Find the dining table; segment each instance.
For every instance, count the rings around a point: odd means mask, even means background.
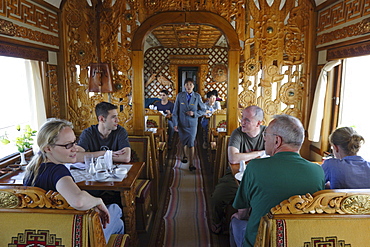
[[[141,174],[145,166],[145,162],[133,162],[135,163],[125,164],[126,165],[131,165],[126,177],[121,181],[97,181],[89,180],[76,182],[79,188],[83,190],[96,190],[117,191],[120,193],[121,201],[123,208],[123,213],[125,228],[125,233],[130,235],[130,246],[138,246],[138,237],[136,229],[136,211],[135,196],[136,198],[135,189],[135,182]],[[0,176],[0,185],[6,185],[23,186],[23,179],[25,171],[19,169],[10,173]]]

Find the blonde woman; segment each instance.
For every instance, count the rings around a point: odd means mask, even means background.
[[[361,147],[364,142],[364,138],[360,135],[351,127],[343,127],[335,130],[329,137],[329,141],[332,147],[333,153],[335,158],[328,159],[323,163],[322,168],[324,169],[327,185],[325,187],[333,189],[355,189],[370,188],[370,163],[365,160],[360,156],[357,155]]]
[[[78,210],[87,210],[93,207],[99,213],[106,241],[108,241],[111,234],[124,234],[124,227],[121,219],[122,211],[117,204],[112,204],[107,207],[103,202],[101,198],[94,197],[85,191],[83,191],[76,185],[70,172],[63,163],[75,163],[77,150],[76,145],[76,138],[73,129],[73,125],[69,122],[65,120],[55,119],[49,119],[40,129],[37,136],[37,143],[40,150],[33,158],[27,168],[27,171],[23,183],[26,186],[32,186],[39,187],[45,190],[58,191],[67,201],[71,206]]]

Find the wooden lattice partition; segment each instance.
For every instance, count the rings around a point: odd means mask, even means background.
[[[173,100],[178,93],[177,80],[177,66],[181,65],[202,65],[202,62],[198,63],[196,58],[196,56],[205,55],[208,57],[205,62],[205,72],[201,71],[200,74],[204,74],[205,79],[200,76],[200,78],[202,85],[198,88],[202,90],[198,92],[203,96],[209,91],[216,89],[218,92],[220,97],[226,100],[227,98],[227,82],[215,82],[212,77],[212,68],[218,64],[227,64],[228,60],[228,49],[223,47],[205,48],[170,48],[156,47],[147,50],[145,53],[144,78],[147,82],[153,73],[164,76],[167,80],[171,81],[172,86],[164,86],[156,79],[147,85],[145,89],[145,98],[155,98],[159,96],[159,92],[163,89],[168,89],[170,96]],[[171,67],[172,64],[176,66],[172,70]],[[202,71],[202,66],[199,67]]]

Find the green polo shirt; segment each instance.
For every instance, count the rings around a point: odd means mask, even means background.
[[[271,208],[277,205],[284,200],[294,195],[303,195],[307,193],[312,193],[324,189],[325,179],[323,169],[318,165],[304,159],[298,154],[294,152],[280,152],[271,157],[251,160],[248,164],[245,171],[233,204],[234,208],[239,209],[251,207],[252,211],[246,229],[244,246],[248,246],[253,247],[257,233],[259,224],[261,217],[268,213]]]

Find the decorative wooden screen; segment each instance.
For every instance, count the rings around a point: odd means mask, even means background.
[[[170,48],[156,47],[147,50],[145,53],[144,76],[144,80],[147,81],[153,73],[157,73],[163,76],[167,79],[171,81],[173,86],[163,86],[157,79],[147,85],[145,89],[145,98],[155,98],[159,97],[159,92],[163,89],[168,89],[171,98],[175,99],[176,95],[178,91],[173,89],[177,89],[177,85],[174,85],[174,82],[177,82],[177,78],[172,78],[177,75],[177,71],[171,72],[170,65],[171,61],[170,56],[181,55],[185,57],[188,56],[189,58],[186,63],[186,65],[197,64],[192,61],[192,56],[197,55],[208,55],[209,57],[207,64],[205,81],[203,85],[203,91],[198,93],[204,95],[209,91],[216,89],[218,92],[220,97],[226,100],[227,98],[227,82],[214,82],[211,74],[213,66],[217,64],[227,64],[228,58],[228,53],[227,48],[222,47],[208,48]]]

